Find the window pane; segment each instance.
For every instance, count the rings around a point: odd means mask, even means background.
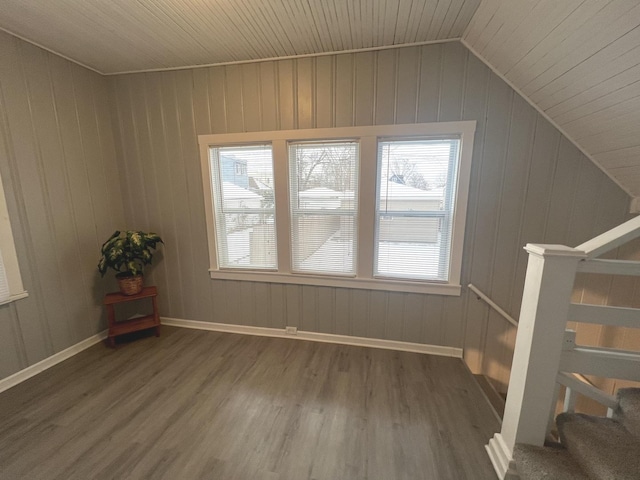
[[[275,212],[273,182],[273,166],[271,145],[253,145],[241,147],[213,147],[210,151],[216,232],[219,267],[227,268],[277,269],[275,225]]]
[[[357,235],[357,197],[359,149],[357,142],[324,142],[322,143],[293,143],[289,145],[291,210],[292,268],[295,272],[351,275],[355,274],[355,262]]]
[[[386,277],[448,281],[449,270],[451,233],[457,174],[459,139],[439,139],[435,140],[379,141],[378,156],[378,180],[375,275]]]

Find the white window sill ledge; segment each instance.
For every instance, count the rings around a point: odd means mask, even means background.
[[[211,279],[246,281],[273,283],[307,285],[374,290],[454,296],[461,296],[461,286],[452,284],[419,282],[383,279],[373,279],[315,276],[311,275],[289,274],[270,272],[248,271],[219,270],[209,269]]]
[[[7,299],[3,301],[0,301],[0,306],[22,299],[26,298],[28,297],[28,293],[27,291],[23,291],[23,292],[16,294],[12,295]]]

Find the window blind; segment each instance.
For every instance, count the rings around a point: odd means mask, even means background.
[[[454,214],[457,172],[459,159],[459,138],[444,139],[408,140],[392,140],[380,141],[378,145],[378,186],[375,243],[376,253],[374,270],[376,276],[390,278],[447,281],[449,277],[449,269],[453,212]]]
[[[358,186],[359,145],[357,141],[345,141],[335,142],[326,141],[322,142],[298,142],[289,144],[292,268],[294,272],[347,275],[355,275],[355,262],[357,238]]]
[[[272,150],[271,145],[259,145],[224,147],[211,147],[210,154],[214,210],[219,268],[277,269],[277,258]]]

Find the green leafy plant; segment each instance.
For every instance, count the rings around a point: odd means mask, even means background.
[[[158,234],[152,233],[147,233],[140,231],[125,231],[127,232],[116,231],[102,246],[101,250],[102,256],[98,264],[98,269],[103,277],[110,267],[117,272],[116,277],[120,278],[134,276],[142,273],[145,265],[151,264],[153,256],[152,252],[156,247],[158,243],[164,243]]]

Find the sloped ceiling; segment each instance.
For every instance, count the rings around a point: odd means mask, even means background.
[[[389,46],[458,38],[549,118],[572,141],[631,195],[640,198],[640,0],[135,0],[0,0],[0,28],[104,74],[171,68]]]
[[[136,0],[0,0],[0,28],[45,47],[103,73],[111,73],[190,66],[395,45],[461,37],[481,0]]]
[[[634,0],[483,0],[463,37],[463,42],[548,116],[557,126],[626,190],[635,197],[640,196],[640,1]]]

